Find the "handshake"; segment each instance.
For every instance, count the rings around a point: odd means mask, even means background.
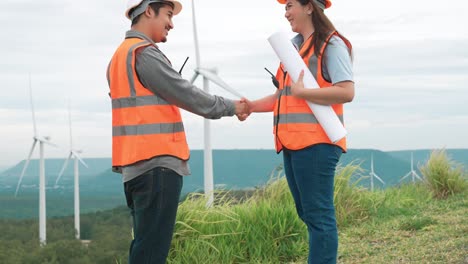
[[[242,121],[246,120],[248,116],[252,113],[252,104],[248,99],[244,98],[240,99],[242,100],[236,101],[235,102],[235,113],[237,117],[240,121]]]

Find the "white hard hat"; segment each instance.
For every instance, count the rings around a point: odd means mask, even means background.
[[[175,0],[128,0],[127,4],[127,8],[125,14],[126,17],[131,20],[145,11],[148,5],[152,3],[159,2],[163,3],[165,2],[169,2],[173,4],[174,6],[173,15],[177,15],[182,10],[182,6],[180,2]],[[130,15],[130,11],[132,11],[131,13]]]

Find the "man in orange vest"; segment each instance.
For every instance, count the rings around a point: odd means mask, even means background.
[[[171,18],[182,10],[182,5],[176,0],[129,0],[126,15],[132,22],[131,30],[126,33],[125,40],[117,49],[110,62],[107,73],[112,103],[112,125],[113,137],[112,164],[115,171],[122,173],[126,198],[133,220],[134,238],[130,246],[129,263],[165,263],[170,247],[183,180],[182,176],[191,174],[188,164],[189,152],[179,107],[206,118],[215,119],[236,114],[241,121],[245,119],[249,111],[245,101],[234,101],[206,93],[181,77],[179,73],[173,69],[169,60],[155,43],[166,42],[168,33],[174,26]]]

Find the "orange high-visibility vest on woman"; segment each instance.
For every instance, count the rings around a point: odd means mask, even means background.
[[[132,164],[139,161],[163,155],[170,155],[186,161],[189,157],[189,151],[179,108],[170,104],[143,86],[138,79],[135,68],[136,50],[153,44],[138,38],[128,38],[123,42],[114,55],[108,68],[108,77],[112,102],[112,165],[118,167]]]
[[[315,144],[324,143],[334,144],[346,151],[346,137],[335,143],[332,143],[319,123],[305,100],[291,95],[291,78],[285,71],[281,64],[275,77],[278,79],[280,92],[275,104],[274,111],[274,129],[276,150],[278,153],[284,148],[291,150],[299,150]],[[341,37],[349,48],[351,48],[350,43],[336,32],[332,32],[327,38],[320,49],[321,55],[317,59],[317,68],[310,70],[316,72],[316,80],[320,88],[332,87],[332,83],[325,80],[322,74],[322,60],[325,49],[331,37],[334,35]],[[304,55],[309,44],[312,40],[312,36],[302,44],[300,52],[305,63],[309,68],[309,60],[314,54],[314,46],[309,49],[308,53]],[[343,123],[343,104],[336,104],[331,107]]]

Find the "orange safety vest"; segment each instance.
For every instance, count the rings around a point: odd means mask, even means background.
[[[291,95],[291,78],[283,69],[282,63],[279,66],[276,77],[279,82],[279,87],[280,91],[274,107],[274,125],[275,143],[277,154],[284,148],[292,150],[299,150],[315,144],[324,143],[334,144],[346,151],[346,137],[335,143],[332,143],[319,123],[305,100]],[[351,48],[351,44],[337,32],[333,32],[327,37],[320,50],[322,55],[317,58],[317,69],[311,69],[316,72],[316,80],[320,88],[325,88],[333,85],[324,79],[322,73],[322,56],[330,38],[334,35],[341,37],[349,48]],[[343,104],[336,104],[331,106],[343,124]],[[309,68],[309,60],[314,54],[314,47],[311,47],[308,53],[301,57]],[[301,47],[300,54],[304,53],[312,39],[311,36]]]
[[[137,38],[126,38],[115,53],[108,68],[108,78],[112,103],[112,165],[118,167],[132,164],[139,161],[163,155],[170,155],[185,160],[189,160],[189,151],[179,108],[169,103],[143,86],[137,76],[135,66],[136,50],[152,45],[147,41]]]

